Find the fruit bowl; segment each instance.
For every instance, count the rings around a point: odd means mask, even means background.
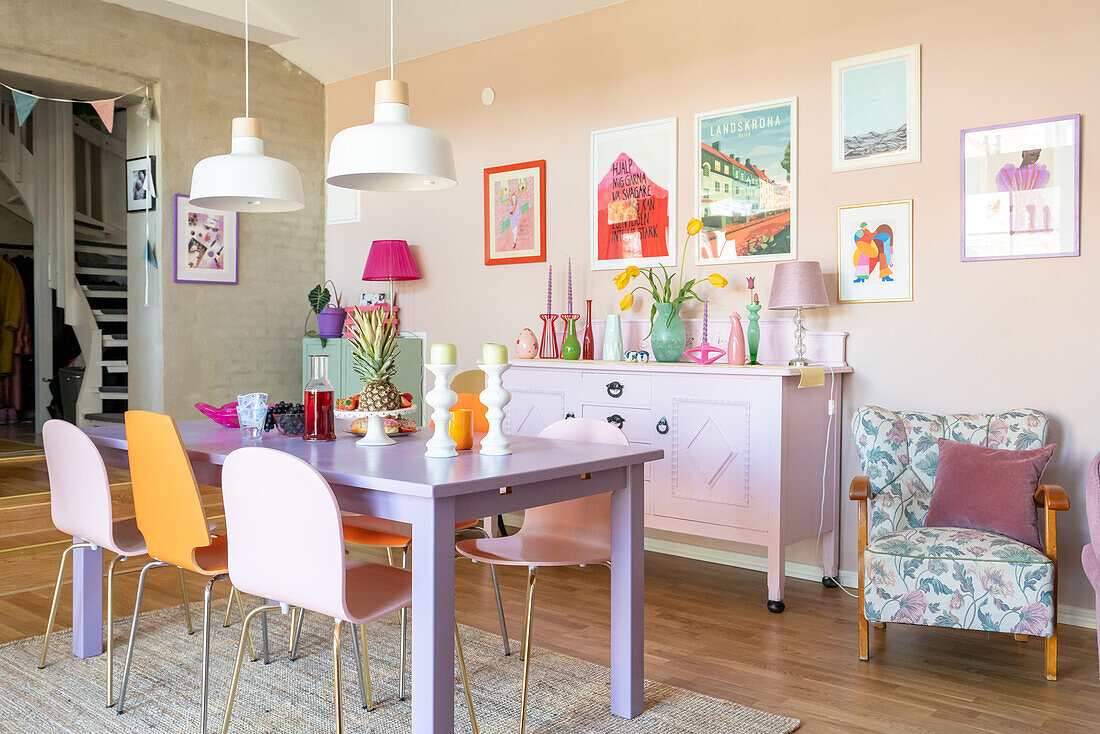
[[[300,437],[304,434],[305,423],[304,419],[305,415],[304,412],[290,412],[290,413],[273,414],[276,429],[281,436]]]

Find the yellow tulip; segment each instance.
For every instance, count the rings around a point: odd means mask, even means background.
[[[700,232],[703,226],[702,222],[696,218],[692,218],[687,225],[687,235],[692,236]]]
[[[620,310],[625,311],[629,309],[633,306],[634,300],[634,295],[631,293],[627,293],[623,298],[620,303]]]
[[[713,273],[707,277],[711,285],[718,288],[723,288],[727,286],[728,282],[726,278],[717,273]]]
[[[639,276],[641,274],[641,270],[636,266],[631,265],[626,268],[625,273],[632,279]]]
[[[617,275],[613,278],[613,282],[618,290],[622,290],[628,285],[631,278],[627,272],[624,272]]]

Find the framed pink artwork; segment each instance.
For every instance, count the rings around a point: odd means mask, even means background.
[[[544,262],[546,258],[545,180],[546,176],[546,160],[539,160],[484,169],[485,251],[485,265],[498,265],[535,262]]]

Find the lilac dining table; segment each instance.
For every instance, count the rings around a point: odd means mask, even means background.
[[[326,443],[309,443],[293,437],[266,437],[260,445],[296,455],[312,464],[329,482],[342,509],[411,524],[413,541],[412,690],[412,732],[420,734],[454,731],[454,654],[453,631],[455,582],[454,525],[461,522],[600,493],[612,492],[611,635],[611,713],[629,719],[641,714],[643,707],[643,473],[645,462],[661,459],[664,452],[645,446],[623,446],[550,440],[530,437],[511,437],[511,456],[481,456],[475,449],[447,459],[424,457],[424,444],[430,432],[424,430],[386,447],[359,447],[351,435]],[[87,658],[102,653],[102,551],[80,548],[74,552],[73,614],[73,654]],[[220,487],[221,467],[228,454],[243,445],[238,429],[225,429],[208,420],[180,421],[179,430],[199,483]],[[128,468],[125,426],[116,425],[86,430],[110,467]]]

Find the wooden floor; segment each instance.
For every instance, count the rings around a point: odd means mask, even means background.
[[[1023,732],[1094,733],[1100,731],[1100,689],[1095,632],[1064,625],[1060,631],[1060,681],[1051,683],[1043,677],[1043,640],[1015,643],[1010,636],[894,625],[871,632],[871,660],[857,660],[855,602],[840,591],[809,582],[787,581],[787,612],[776,616],[765,609],[766,585],[761,573],[649,553],[646,557],[646,675],[650,678],[803,720],[802,732],[891,732],[919,734],[961,732]],[[532,644],[608,665],[608,572],[601,567],[540,570]],[[42,633],[62,545],[28,549],[16,544],[32,536],[42,542],[42,530],[10,533],[0,524],[0,643]],[[487,567],[456,560],[458,621],[494,631],[498,627]],[[522,625],[524,570],[503,568],[500,575],[511,637],[519,637]],[[167,570],[151,573],[145,608],[161,608],[181,603],[177,574]],[[134,559],[116,586],[120,616],[129,612],[142,559]],[[59,618],[62,627],[70,624],[70,589],[65,586]],[[190,578],[191,600],[201,599],[201,579]],[[225,588],[217,593],[216,615],[224,610]],[[221,515],[216,496],[209,496],[212,518]],[[34,481],[34,470],[23,470],[19,482]],[[0,465],[0,486],[9,479],[9,468]],[[52,660],[69,653],[55,644]]]

